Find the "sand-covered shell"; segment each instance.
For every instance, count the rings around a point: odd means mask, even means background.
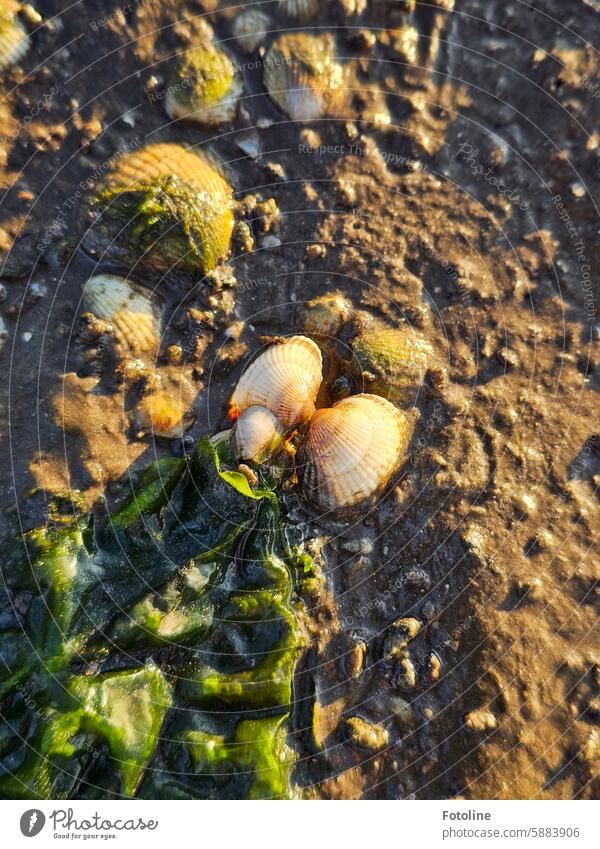
[[[256,405],[249,407],[242,412],[236,422],[232,431],[232,441],[235,453],[240,459],[260,463],[267,459],[270,455],[281,442],[285,434],[285,429],[275,415],[265,407]]]
[[[160,390],[141,399],[134,412],[134,419],[136,427],[145,432],[164,438],[180,438],[183,434],[193,423],[196,415],[188,409],[183,400],[166,390]]]
[[[83,248],[97,260],[109,258],[131,269],[162,275],[176,270],[192,274],[211,271],[228,253],[234,223],[232,189],[215,160],[174,143],[156,143],[121,156],[84,202],[87,229],[82,240]]]
[[[358,504],[380,493],[402,461],[410,436],[410,425],[408,417],[390,402],[376,395],[362,394],[343,399],[332,407],[317,410],[311,419],[306,437],[297,455],[297,463],[303,494],[323,510],[334,510]]]
[[[304,336],[294,336],[271,345],[256,358],[241,376],[230,402],[230,416],[234,419],[247,408],[256,405],[267,407],[278,419],[284,427],[288,428],[308,419],[314,411],[316,398],[322,379],[322,355],[316,343]]]
[[[278,0],[278,7],[290,18],[297,20],[307,20],[318,11],[319,0]]]
[[[114,346],[118,355],[123,357],[129,354],[133,356],[154,355],[158,352],[160,341],[160,318],[158,308],[152,292],[124,278],[107,274],[93,276],[86,282],[83,293],[83,304],[85,309],[112,325]]]
[[[423,382],[425,374],[433,359],[433,350],[430,344],[418,331],[407,325],[400,328],[393,328],[377,323],[368,323],[352,342],[353,362],[353,369],[365,383],[369,390],[399,401],[412,401]]]
[[[340,292],[319,296],[300,306],[298,319],[301,329],[308,333],[329,337],[336,336],[342,327],[350,318],[352,311],[352,303]]]
[[[232,31],[233,35],[241,49],[246,53],[251,53],[265,41],[267,33],[271,30],[273,26],[269,15],[259,9],[251,7],[236,15],[232,24]]]
[[[217,125],[234,119],[243,86],[241,76],[232,59],[226,51],[210,42],[207,42],[189,50],[179,58],[170,76],[165,103],[166,112],[171,119],[183,119],[206,125]]]
[[[314,35],[303,32],[290,32],[282,35],[273,42],[265,58],[263,76],[265,85],[271,97],[289,117],[296,121],[306,121],[337,113],[340,106],[344,73],[343,66],[335,59],[335,41],[331,33]]]
[[[0,70],[3,70],[18,62],[27,52],[30,46],[29,36],[23,24],[16,15],[21,4],[12,0],[0,0]]]

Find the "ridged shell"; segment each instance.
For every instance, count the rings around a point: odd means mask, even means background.
[[[30,46],[30,39],[24,26],[16,15],[20,4],[11,0],[4,0],[0,5],[0,70],[3,70],[16,63],[26,54]]]
[[[265,13],[257,9],[249,8],[239,13],[235,18],[232,25],[232,31],[233,35],[241,49],[246,53],[251,53],[265,41],[267,32],[272,28],[272,23],[270,17]]]
[[[354,340],[352,346],[354,367],[374,391],[391,398],[404,401],[411,401],[424,380],[426,371],[433,358],[433,350],[428,341],[412,327],[390,328],[374,323],[367,326]]]
[[[248,367],[241,377],[231,399],[230,414],[234,418],[249,407],[257,405],[267,407],[278,419],[285,428],[291,427],[309,418],[315,410],[314,404],[322,379],[322,357],[319,348],[312,340],[302,336],[294,336],[282,342],[271,345]]]
[[[302,329],[308,333],[330,337],[335,336],[350,317],[352,310],[352,303],[340,293],[333,293],[317,297],[301,306],[299,312],[299,322]]]
[[[179,438],[193,423],[195,419],[195,414],[189,411],[181,399],[173,396],[166,391],[159,391],[153,394],[143,397],[134,411],[135,422],[137,427],[154,435],[165,438]]]
[[[306,20],[317,12],[318,6],[318,0],[278,0],[278,5],[281,10],[291,18],[299,20]]]
[[[318,410],[311,419],[306,437],[297,455],[298,469],[304,495],[324,510],[334,510],[363,502],[381,491],[399,466],[410,437],[410,429],[407,417],[389,402],[379,396],[364,394],[349,397],[328,408]]]
[[[335,60],[335,41],[330,33],[315,35],[300,32],[284,34],[273,42],[264,61],[264,83],[272,98],[294,121],[308,121],[336,111],[344,76],[343,67]]]
[[[275,415],[264,406],[251,406],[244,410],[235,423],[232,434],[232,439],[235,452],[240,459],[252,461],[259,463],[268,457],[271,452],[283,438],[285,430]]]
[[[98,260],[106,255],[130,268],[141,268],[161,275],[177,269],[192,274],[211,271],[228,252],[234,223],[232,189],[215,162],[177,144],[156,143],[121,156],[85,203],[92,223],[83,238],[84,249]]]
[[[114,329],[114,342],[118,355],[125,356],[128,352],[134,356],[157,352],[160,344],[160,324],[158,312],[150,291],[142,288],[123,278],[110,275],[96,275],[88,280],[85,286],[83,296],[84,307],[98,317],[111,323]]]
[[[165,104],[166,112],[171,119],[183,119],[206,125],[215,125],[233,120],[237,109],[237,103],[243,87],[241,77],[229,55],[225,51],[211,43],[207,43],[187,51],[179,60],[170,77]]]

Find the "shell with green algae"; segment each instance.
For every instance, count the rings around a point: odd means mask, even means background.
[[[433,360],[433,350],[430,344],[418,331],[407,325],[400,328],[393,328],[374,322],[366,325],[352,341],[352,369],[365,383],[368,391],[382,395],[396,401],[412,401],[423,382],[425,375]]]
[[[0,70],[3,70],[18,62],[27,52],[30,46],[29,36],[24,26],[17,16],[21,4],[12,0],[0,0]]]
[[[272,99],[294,121],[309,121],[323,116],[337,114],[342,103],[344,74],[343,66],[335,59],[335,40],[331,33],[316,35],[303,32],[289,32],[282,35],[273,42],[265,58],[263,76],[265,85]]]
[[[132,269],[163,275],[172,272],[181,272],[193,275],[210,272],[228,254],[234,223],[232,188],[215,160],[174,143],[155,143],[119,157],[112,168],[84,201],[84,212],[88,220],[82,243],[83,249],[97,260],[108,259]]]
[[[243,86],[241,76],[230,56],[221,48],[208,42],[188,51],[180,57],[170,76],[165,105],[166,112],[171,119],[182,119],[206,125],[216,125],[234,120]]]

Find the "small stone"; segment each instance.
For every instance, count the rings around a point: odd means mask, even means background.
[[[389,735],[386,729],[382,725],[371,723],[357,716],[348,718],[347,723],[351,736],[352,742],[367,749],[378,750],[387,745],[389,740]]]
[[[393,683],[399,689],[405,691],[411,690],[415,688],[417,683],[417,672],[413,662],[408,654],[404,653],[400,658],[399,662],[396,668]]]
[[[388,660],[393,660],[405,649],[418,633],[421,627],[420,621],[412,617],[406,617],[395,620],[388,628],[388,632],[384,644],[384,658]]]
[[[499,360],[507,369],[518,368],[520,362],[516,352],[506,346],[504,346],[498,351],[497,356]]]
[[[570,184],[569,188],[571,192],[572,196],[578,199],[582,198],[588,193],[585,187],[580,181],[576,181]]]
[[[495,730],[498,724],[495,716],[491,711],[483,709],[479,709],[469,712],[465,717],[464,724],[467,729],[474,732],[483,732]]]
[[[27,343],[32,339],[33,335],[33,333],[29,331],[28,331],[21,333],[21,338],[23,342]]]
[[[427,621],[431,621],[435,617],[436,613],[435,607],[433,603],[428,600],[423,605],[421,611],[423,618]]]
[[[422,594],[426,593],[431,587],[431,578],[425,570],[417,568],[410,568],[405,571],[402,576],[402,580],[406,587],[419,593]]]
[[[373,545],[370,539],[365,537],[361,538],[352,539],[342,542],[341,547],[343,551],[354,554],[360,554],[365,556],[371,554],[373,551]]]
[[[363,669],[366,652],[366,644],[362,641],[354,643],[345,656],[345,668],[350,678],[357,678],[361,673]]]
[[[243,463],[238,465],[238,470],[248,481],[251,486],[255,486],[258,482],[258,478],[255,472],[246,464]]]
[[[519,580],[515,582],[515,590],[517,594],[522,601],[528,601],[530,602],[542,600],[543,596],[543,584],[540,578],[533,578],[521,581]]]

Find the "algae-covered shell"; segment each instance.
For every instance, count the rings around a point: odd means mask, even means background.
[[[253,461],[259,463],[266,459],[283,439],[285,431],[282,425],[275,415],[265,407],[256,405],[247,408],[241,413],[234,426],[232,433],[232,439],[236,456],[243,460]]]
[[[17,16],[18,11],[21,4],[10,0],[0,0],[0,70],[5,69],[19,61],[29,49],[30,41],[28,34],[24,26]]]
[[[278,0],[278,5],[280,9],[292,19],[301,20],[306,20],[316,13],[318,6],[318,0]]]
[[[433,359],[433,351],[431,346],[419,332],[408,326],[400,328],[391,328],[377,324],[369,324],[357,335],[352,344],[354,370],[358,372],[371,390],[396,400],[411,401],[422,383],[426,372]]]
[[[273,42],[264,61],[264,83],[271,97],[294,121],[305,121],[336,112],[339,105],[344,75],[343,66],[335,59],[335,41],[330,33],[315,35],[302,32],[284,34]]]
[[[352,303],[340,293],[332,293],[317,297],[303,304],[299,310],[299,324],[304,331],[312,334],[330,337],[335,336],[340,330],[344,323],[348,321],[352,312]]]
[[[163,438],[179,438],[193,423],[195,419],[195,414],[189,410],[182,400],[165,390],[160,390],[156,393],[143,397],[135,409],[134,414],[135,424],[139,429]]]
[[[118,354],[123,357],[128,353],[135,356],[157,352],[160,344],[160,322],[158,310],[151,291],[143,288],[121,277],[110,275],[96,275],[88,280],[83,291],[83,306],[97,317],[109,322],[113,327],[114,345]]]
[[[179,58],[170,76],[165,103],[166,112],[171,119],[183,119],[207,125],[214,125],[233,120],[236,112],[238,100],[243,88],[240,74],[230,56],[221,48],[208,42],[188,51]]]
[[[267,32],[271,29],[272,25],[270,17],[265,13],[258,9],[251,7],[237,14],[232,25],[232,31],[233,35],[241,49],[247,53],[251,53],[264,42]]]
[[[287,429],[309,418],[315,410],[314,404],[322,379],[322,357],[319,347],[311,340],[302,336],[294,336],[271,345],[253,361],[240,378],[230,402],[230,416],[235,418],[248,407],[257,405],[267,407]]]
[[[228,253],[234,223],[232,189],[215,161],[177,144],[157,143],[120,156],[110,171],[84,202],[90,224],[83,237],[83,248],[98,260],[106,256],[130,268],[141,268],[161,275],[176,270],[192,274],[211,271]]]
[[[364,394],[349,397],[328,408],[317,410],[311,419],[305,440],[298,453],[298,469],[304,495],[324,510],[333,510],[354,505],[373,497],[383,489],[400,464],[410,437],[410,426],[406,415],[385,399],[375,395]]]

